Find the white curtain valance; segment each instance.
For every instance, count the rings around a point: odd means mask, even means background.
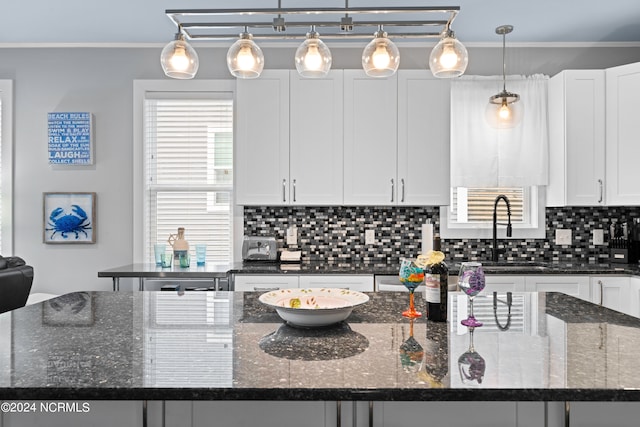
[[[503,87],[502,76],[464,76],[451,82],[451,187],[519,187],[548,184],[548,143],[547,92],[548,76],[534,75],[529,77],[519,76],[507,76],[507,91],[519,94],[524,110],[522,122],[513,129],[493,129],[485,120],[485,108],[490,97],[500,92]]]

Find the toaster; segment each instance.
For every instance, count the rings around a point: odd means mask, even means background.
[[[276,241],[275,237],[253,236],[244,236],[242,248],[242,257],[243,261],[277,261],[278,254]]]

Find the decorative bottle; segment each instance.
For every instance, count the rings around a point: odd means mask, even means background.
[[[446,322],[447,318],[448,278],[448,268],[444,260],[445,256],[441,251],[441,245],[440,236],[434,237],[433,251],[428,253],[426,265],[424,269],[425,277],[425,297],[427,308],[427,319],[432,321],[441,322]]]
[[[168,239],[168,243],[172,246],[173,250],[174,258],[175,263],[179,259],[181,254],[186,255],[189,250],[189,245],[187,240],[185,240],[184,235],[185,229],[179,226],[177,235],[175,234],[171,234]]]

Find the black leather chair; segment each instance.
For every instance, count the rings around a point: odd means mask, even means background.
[[[32,267],[25,264],[23,259],[16,257],[0,257],[0,313],[2,313],[25,306],[32,286],[34,276],[34,272]]]

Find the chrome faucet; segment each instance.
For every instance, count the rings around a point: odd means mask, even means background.
[[[495,198],[493,213],[493,227],[492,250],[492,261],[498,261],[497,234],[497,225],[499,224],[497,221],[497,206],[499,201],[502,200],[506,203],[507,209],[508,224],[499,223],[502,225],[506,225],[506,237],[512,237],[511,211],[510,202],[508,198],[504,195],[500,195]]]

